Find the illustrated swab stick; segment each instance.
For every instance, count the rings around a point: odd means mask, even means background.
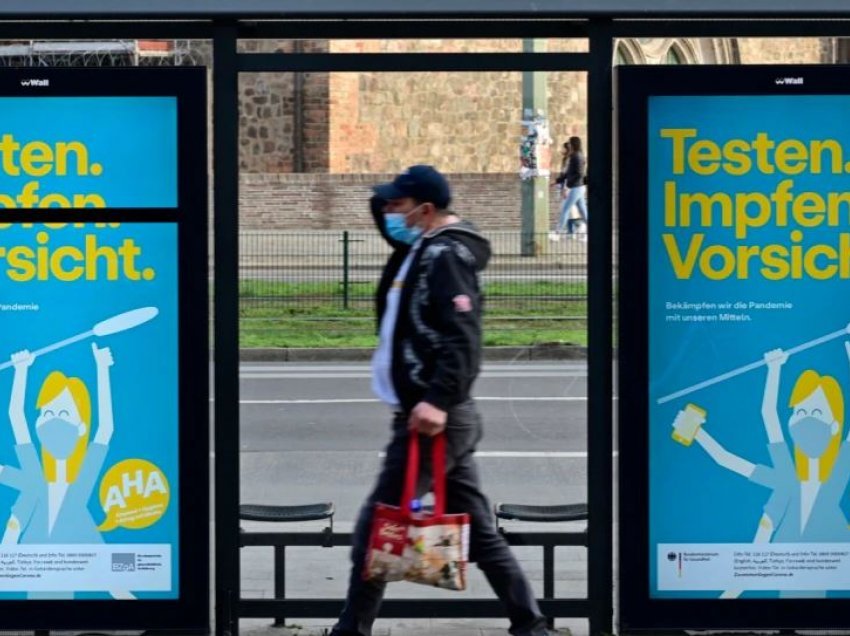
[[[125,331],[145,323],[149,321],[158,315],[158,309],[154,307],[145,307],[122,313],[97,323],[90,330],[57,342],[32,352],[34,356],[39,356],[66,346],[92,336],[101,337]],[[12,362],[8,361],[0,365],[0,370],[13,366]]]
[[[763,366],[765,363],[764,358],[757,361],[740,367],[667,395],[662,397],[657,400],[657,404],[662,404],[689,394],[712,385],[719,383],[736,376]],[[792,348],[785,351],[789,356],[819,345],[840,337],[850,335],[850,323],[845,328],[835,331]]]

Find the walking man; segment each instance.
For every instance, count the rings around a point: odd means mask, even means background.
[[[393,410],[392,435],[377,482],[361,511],[355,527],[351,555],[353,564],[345,607],[330,636],[370,636],[386,586],[361,578],[375,501],[399,506],[406,463],[408,434],[423,435],[421,496],[430,483],[430,442],[432,437],[445,432],[447,444],[446,469],[446,513],[465,512],[470,514],[470,561],[476,561],[503,605],[510,620],[510,633],[516,636],[545,636],[548,632],[530,586],[503,537],[497,532],[489,503],[481,491],[473,453],[482,433],[482,421],[470,392],[480,368],[482,301],[478,278],[490,256],[489,243],[470,222],[462,221],[450,208],[451,190],[444,176],[431,166],[416,164],[390,182],[375,187],[370,207],[378,230],[394,249],[385,267],[376,295],[379,343],[372,360],[372,389]]]

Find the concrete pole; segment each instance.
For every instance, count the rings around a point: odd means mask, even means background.
[[[522,181],[522,197],[521,228],[522,240],[521,255],[526,256],[534,256],[544,253],[548,243],[547,234],[549,227],[549,190],[550,178],[543,176],[533,176]],[[531,120],[538,114],[548,119],[547,98],[547,73],[543,71],[524,71],[522,81],[523,101],[522,106],[523,120]],[[544,39],[524,39],[523,44],[523,53],[545,52],[546,44]],[[547,158],[546,165],[537,165],[537,169],[546,171],[550,170],[549,161],[549,149],[541,155]]]

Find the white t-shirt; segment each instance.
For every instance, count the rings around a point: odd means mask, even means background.
[[[386,306],[381,321],[379,333],[379,342],[372,358],[372,391],[382,401],[394,408],[398,408],[400,403],[392,381],[392,354],[394,330],[397,321],[400,299],[403,290],[404,280],[421,241],[417,241],[413,246],[398,271],[386,295]]]

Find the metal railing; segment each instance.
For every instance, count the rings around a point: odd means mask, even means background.
[[[267,231],[245,230],[240,233],[240,309],[245,310],[265,308],[307,312],[318,307],[341,310],[371,308],[376,282],[391,250],[375,231]],[[513,312],[526,318],[537,315],[585,318],[586,310],[586,289],[587,242],[584,235],[552,241],[547,233],[534,236],[537,255],[522,255],[523,235],[518,231],[486,232],[491,243],[492,257],[481,278],[489,308],[504,313]]]

